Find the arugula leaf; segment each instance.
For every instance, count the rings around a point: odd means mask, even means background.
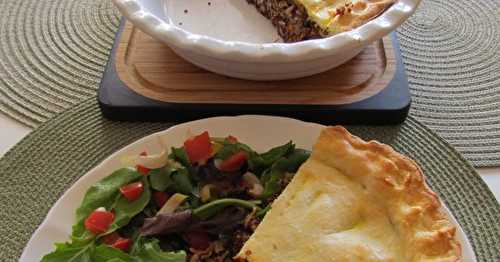
[[[248,162],[248,166],[250,171],[258,176],[259,176],[264,172],[267,167],[265,162],[261,156],[257,154],[253,155],[249,155]]]
[[[296,149],[287,157],[288,161],[288,165],[287,170],[289,172],[296,172],[301,165],[310,157],[310,151],[309,151],[302,149]]]
[[[184,166],[187,167],[191,167],[191,164],[188,157],[187,153],[183,147],[178,148],[172,147],[171,149],[171,153],[169,156],[170,158],[179,162]]]
[[[255,216],[258,218],[262,218],[266,215],[268,211],[270,211],[272,207],[270,202],[270,204],[269,204],[264,208],[256,212]]]
[[[148,176],[150,181],[151,186],[154,190],[161,191],[165,191],[169,186],[173,184],[173,182],[171,178],[170,177],[173,171],[174,170],[168,167],[163,167],[165,168],[162,168],[151,170]]]
[[[290,160],[286,158],[280,158],[274,162],[271,167],[271,171],[277,171],[284,172],[288,171],[290,164]]]
[[[172,151],[169,157],[174,160],[180,162],[184,168],[188,171],[188,173],[192,179],[197,180],[199,180],[197,169],[197,167],[196,167],[191,164],[188,156],[187,153],[183,147],[179,148],[176,148],[172,147],[171,150]]]
[[[281,146],[276,147],[271,149],[268,151],[260,155],[264,161],[265,165],[270,166],[268,165],[272,165],[275,162],[282,157],[286,156],[288,153],[292,152],[295,148],[295,146],[292,141],[289,141],[289,142]]]
[[[84,242],[93,236],[84,228],[84,221],[92,211],[100,207],[105,207],[108,211],[112,207],[120,196],[119,188],[124,185],[131,183],[141,178],[141,174],[134,170],[129,168],[123,168],[113,172],[112,174],[104,178],[93,185],[88,189],[80,206],[76,212],[76,224],[73,226],[72,239],[78,239]]]
[[[266,176],[266,181],[263,180],[264,187],[264,191],[263,192],[258,198],[265,199],[269,197],[270,197],[281,189],[280,181],[281,179],[284,175],[284,171],[282,171],[278,169],[272,169],[272,168],[265,174]]]
[[[131,256],[135,256],[139,251],[141,248],[144,241],[143,237],[140,233],[140,230],[137,230],[132,236],[132,246],[129,251],[129,253]]]
[[[261,176],[261,181],[264,185],[264,192],[259,196],[262,200],[270,197],[281,190],[281,186],[280,181],[282,179],[286,172],[296,172],[302,163],[308,159],[310,154],[308,151],[301,149],[292,149],[293,151],[289,153],[287,158],[282,157],[276,160],[269,169],[265,170]]]
[[[134,257],[134,261],[141,262],[186,262],[186,254],[184,251],[172,252],[165,252],[160,249],[159,242],[156,238],[148,241],[141,238],[142,239],[138,239],[139,243],[132,252],[132,254]]]
[[[261,177],[261,182],[265,184],[271,181],[279,179],[289,168],[290,162],[288,159],[284,158],[280,158],[272,164],[272,166],[264,171]]]
[[[108,231],[106,234],[110,233],[128,224],[133,217],[143,211],[150,201],[151,197],[151,192],[148,181],[147,177],[142,177],[142,181],[144,184],[144,190],[140,197],[133,202],[129,202],[126,198],[120,195],[115,205],[114,206],[115,218]]]
[[[172,178],[174,188],[176,191],[186,195],[191,195],[193,191],[193,185],[190,179],[188,170],[184,168],[182,168],[175,171],[175,172],[171,174],[171,180]]]
[[[222,142],[222,147],[216,154],[214,158],[224,160],[237,153],[241,151],[246,152],[248,156],[248,160],[249,168],[252,172],[258,175],[266,168],[266,164],[264,160],[258,153],[251,149],[248,145],[238,142],[230,141],[225,138]]]
[[[228,158],[236,153],[240,150],[237,144],[227,144],[225,143],[221,149],[215,154],[215,158],[219,159],[224,160]]]
[[[288,155],[294,152],[295,146],[292,141],[280,146],[275,147],[264,153],[259,154],[252,150],[249,146],[239,142],[233,142],[226,139],[222,143],[223,147],[219,150],[215,156],[215,158],[224,160],[237,153],[243,151],[247,153],[248,157],[249,169],[256,174],[261,174],[264,170],[268,168],[275,162],[279,159]]]
[[[148,240],[138,237],[134,243],[130,255],[118,249],[113,248],[106,245],[100,245],[95,248],[95,242],[93,241],[84,245],[78,246],[68,243],[60,244],[56,244],[56,250],[51,253],[46,255],[42,258],[41,262],[184,262],[186,259],[186,254],[184,251],[174,252],[165,252],[161,250],[158,239],[152,239]]]
[[[260,204],[260,201],[250,201],[232,198],[222,198],[224,199],[219,199],[208,203],[197,208],[193,210],[193,215],[194,215],[201,219],[206,219],[214,215],[219,211],[226,207],[231,205],[243,207],[249,209],[254,209],[260,210],[260,208],[256,205]]]
[[[249,167],[251,171],[258,175],[261,174],[280,158],[284,157],[294,151],[295,146],[291,141],[281,146],[275,147],[264,153],[260,154],[250,154],[248,162],[249,162]]]
[[[94,248],[94,241],[91,242],[84,245],[78,245],[67,243],[56,243],[56,250],[46,255],[42,258],[41,262],[66,262],[70,261],[81,262],[92,262],[91,256]]]
[[[200,198],[195,196],[190,196],[188,200],[188,205],[189,203],[188,208],[189,208],[193,209],[198,207],[202,205],[202,202]]]
[[[132,257],[126,253],[118,249],[105,245],[101,245],[97,247],[96,247],[92,255],[92,261],[95,262],[108,262],[112,261],[119,262],[117,261],[130,262],[134,262],[134,261],[133,257]]]
[[[269,181],[269,180],[271,176],[271,169],[267,169],[261,174],[260,179],[261,183],[265,185],[266,182]]]
[[[230,141],[228,139],[224,139],[222,143],[222,148],[216,153],[215,158],[219,159],[224,160],[237,153],[241,151],[243,151],[250,155],[254,154],[257,155],[257,153],[251,149],[248,145],[238,142]]]

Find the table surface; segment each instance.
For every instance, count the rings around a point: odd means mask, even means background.
[[[32,130],[1,113],[0,114],[0,157]],[[500,167],[496,167],[494,168],[478,168],[477,170],[483,179],[492,191],[496,197],[497,201],[500,199]]]

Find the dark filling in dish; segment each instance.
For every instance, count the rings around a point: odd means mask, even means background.
[[[247,0],[248,3],[254,5],[260,13],[270,20],[277,29],[278,33],[283,40],[283,41],[288,43],[302,41],[304,40],[321,38],[325,34],[322,29],[317,26],[313,21],[309,20],[307,12],[302,5],[298,5],[292,0]]]

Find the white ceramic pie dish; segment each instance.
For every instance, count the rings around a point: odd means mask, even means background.
[[[406,20],[416,9],[421,0],[399,0],[378,17],[351,31],[322,39],[310,40],[289,44],[276,42],[278,38],[270,22],[258,13],[253,6],[247,4],[245,0],[112,0],[124,16],[138,28],[158,40],[168,45],[181,57],[200,67],[223,75],[252,80],[277,80],[297,78],[320,73],[344,63],[355,56],[367,45],[387,35]]]
[[[40,261],[41,257],[54,249],[54,242],[66,242],[70,236],[75,217],[75,211],[89,187],[115,170],[123,167],[122,159],[126,156],[137,155],[141,152],[146,151],[154,154],[172,146],[180,146],[189,134],[197,134],[207,130],[213,136],[225,137],[229,134],[236,136],[257,151],[262,152],[271,147],[283,144],[291,140],[295,143],[298,148],[311,149],[321,131],[325,126],[318,124],[305,122],[289,118],[267,116],[246,115],[233,117],[217,117],[198,120],[181,124],[143,138],[117,151],[83,176],[62,195],[50,210],[42,223],[34,233],[24,249],[19,261],[24,262]],[[443,210],[450,220],[457,227],[456,238],[461,243],[463,262],[473,262],[477,261],[470,243],[466,235],[448,208],[443,203]]]

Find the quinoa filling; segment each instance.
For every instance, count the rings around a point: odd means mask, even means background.
[[[261,14],[270,20],[277,29],[279,36],[287,43],[320,38],[327,34],[314,22],[309,19],[306,9],[301,5],[297,4],[294,0],[247,0],[248,3],[254,5]]]

